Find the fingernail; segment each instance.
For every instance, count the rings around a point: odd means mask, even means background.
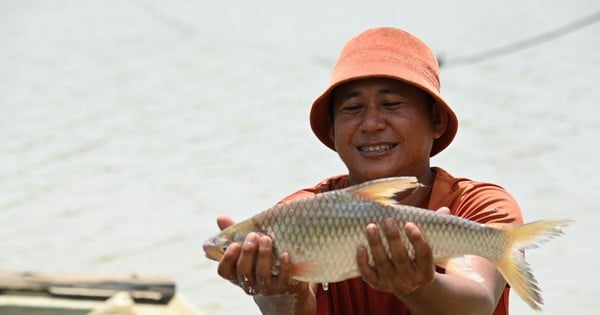
[[[246,242],[249,244],[254,244],[256,243],[256,239],[257,235],[253,233],[249,234],[248,234],[246,238]]]
[[[377,229],[376,225],[372,223],[371,223],[369,224],[368,224],[366,228],[367,232],[367,233],[372,234],[376,233],[376,229]]]
[[[385,219],[384,223],[388,231],[392,231],[398,228],[396,226],[395,224],[395,221],[392,219],[388,218],[386,219]]]
[[[285,252],[280,256],[280,260],[281,264],[288,264],[290,261],[289,254],[286,252]]]
[[[269,241],[268,239],[263,237],[264,238],[260,238],[260,242],[259,240],[260,247],[265,249],[269,247]]]

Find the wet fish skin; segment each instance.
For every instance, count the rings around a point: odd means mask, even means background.
[[[322,283],[337,282],[360,275],[356,260],[356,249],[359,244],[369,247],[364,231],[368,223],[383,224],[384,218],[393,218],[402,226],[408,221],[418,225],[432,249],[435,263],[442,263],[449,258],[467,255],[477,255],[488,259],[493,262],[511,286],[536,311],[543,302],[536,282],[520,251],[548,238],[559,235],[570,220],[543,220],[515,227],[498,228],[454,216],[420,208],[398,204],[393,197],[397,193],[416,189],[422,187],[413,176],[377,180],[276,205],[244,221],[229,227],[205,242],[203,247],[208,258],[220,260],[226,248],[233,242],[242,243],[248,233],[253,232],[272,237],[276,257],[285,252],[290,253],[293,269],[293,278],[301,281]],[[404,229],[400,229],[401,236],[411,258],[414,257],[414,249],[404,233]],[[387,250],[387,240],[382,234],[382,240]]]

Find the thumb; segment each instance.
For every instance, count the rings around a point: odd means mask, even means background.
[[[228,227],[236,223],[235,222],[231,217],[221,215],[217,217],[217,224],[220,229],[223,230]]]
[[[446,214],[451,214],[451,212],[449,208],[447,207],[442,207],[437,210],[436,211],[436,212]]]

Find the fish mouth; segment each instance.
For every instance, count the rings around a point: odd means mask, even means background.
[[[210,243],[206,243],[204,244],[203,245],[203,249],[207,258],[216,261],[220,261],[223,255],[223,253],[219,248],[214,245]]]
[[[397,146],[397,144],[393,143],[380,143],[378,144],[361,145],[356,148],[361,152],[366,153],[383,153],[387,152],[391,150]]]

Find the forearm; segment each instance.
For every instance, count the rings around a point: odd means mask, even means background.
[[[497,298],[491,294],[480,284],[474,281],[463,278],[459,276],[436,273],[433,282],[426,286],[421,288],[409,295],[400,295],[396,297],[401,299],[414,315],[427,314],[484,314],[488,315],[493,313],[497,302]]]
[[[296,294],[287,294],[266,296],[260,295],[254,296],[254,300],[263,315],[314,315],[316,308],[316,299],[312,289]]]

